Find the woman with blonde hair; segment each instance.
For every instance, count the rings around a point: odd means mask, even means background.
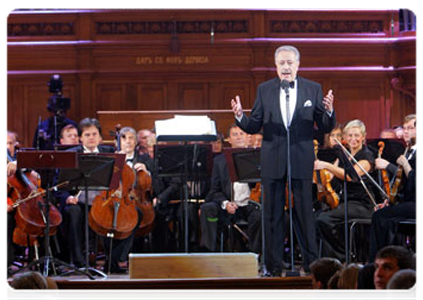
[[[338,289],[357,289],[357,284],[359,272],[363,267],[362,265],[353,263],[354,264],[349,264],[345,269],[341,271],[340,276],[338,282]]]

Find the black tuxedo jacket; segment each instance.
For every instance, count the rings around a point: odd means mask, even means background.
[[[255,101],[250,117],[244,115],[240,121],[235,123],[246,132],[252,134],[259,132],[263,127],[263,138],[261,150],[261,173],[263,178],[280,179],[285,176],[287,168],[287,131],[282,118],[280,106],[280,78],[275,78],[259,85]],[[315,121],[317,124],[318,128],[324,132],[329,132],[335,125],[336,122],[334,110],[331,116],[325,111],[323,104],[323,94],[320,84],[301,77],[297,77],[297,100],[296,107],[291,119],[290,131],[292,174],[292,179],[311,179],[315,157],[313,149],[313,133]]]
[[[74,191],[70,192],[66,190],[60,190],[54,193],[55,198],[59,201],[60,205],[60,209],[64,208],[66,204],[66,200],[69,196],[70,195],[75,195],[78,191]],[[115,148],[111,146],[104,145],[100,145],[99,144],[98,149],[100,153],[115,153]],[[83,153],[83,148],[82,144],[77,146],[66,150],[67,151],[72,152]]]

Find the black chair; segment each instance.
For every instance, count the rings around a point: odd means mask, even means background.
[[[363,233],[360,240],[363,243],[360,243],[360,247],[357,246],[356,242],[357,230],[357,226],[370,226],[371,222],[371,218],[354,218],[349,220],[349,256],[349,262],[356,261],[361,261],[363,262],[367,260],[368,247],[369,247],[367,238],[365,235],[365,230]]]
[[[415,246],[416,224],[416,219],[406,219],[408,220],[399,221],[398,224],[397,232],[398,236],[398,243],[406,248],[415,252]]]

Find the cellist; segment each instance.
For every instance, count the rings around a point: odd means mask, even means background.
[[[8,253],[8,271],[11,266],[14,260],[13,232],[16,226],[15,217],[15,211],[10,200],[8,194],[7,209],[8,220],[7,227],[7,231]],[[13,176],[16,172],[16,163],[15,159],[16,157],[16,153],[15,149],[17,144],[18,144],[17,139],[17,134],[11,131],[7,131],[7,149],[8,155],[15,161],[8,162],[7,167],[7,176]]]
[[[67,192],[69,191],[61,191],[54,194],[60,201],[60,208],[62,215],[63,221],[61,225],[64,233],[65,239],[67,241],[70,254],[70,259],[76,267],[83,267],[85,264],[83,253],[84,247],[83,243],[84,235],[85,213],[84,205],[85,195],[77,191]],[[115,153],[115,148],[108,146],[100,145],[102,139],[100,122],[93,118],[84,118],[78,125],[78,133],[81,144],[73,148],[68,149],[67,151],[74,151],[80,153]],[[96,192],[89,192],[89,203],[96,197]]]
[[[412,114],[405,117],[403,126],[404,130],[404,140],[406,141],[408,150],[405,155],[400,155],[396,161],[398,165],[403,170],[401,188],[395,201],[396,205],[390,203],[387,199],[380,205],[378,210],[373,214],[370,232],[370,238],[369,261],[373,263],[377,251],[387,245],[392,245],[397,232],[398,222],[408,219],[416,219],[416,154],[417,146],[415,142],[416,136],[416,115]],[[392,168],[396,169],[396,167],[383,159],[376,159],[376,167],[381,168]]]

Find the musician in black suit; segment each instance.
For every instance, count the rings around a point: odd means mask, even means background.
[[[293,46],[280,46],[275,53],[275,61],[278,77],[265,82],[259,85],[250,117],[246,116],[243,112],[239,96],[231,101],[237,124],[246,132],[252,134],[259,132],[263,127],[263,138],[261,152],[261,173],[266,199],[264,207],[265,240],[266,244],[265,265],[271,276],[280,276],[282,269],[283,251],[284,221],[285,190],[287,179],[287,123],[290,130],[290,145],[293,195],[295,203],[293,209],[293,222],[303,256],[303,265],[305,270],[309,272],[309,264],[316,259],[318,255],[312,211],[312,176],[314,159],[313,144],[313,131],[315,121],[322,132],[329,132],[335,125],[336,121],[333,106],[334,97],[331,90],[324,98],[320,84],[297,76],[300,60],[300,52]],[[290,88],[282,88],[281,84],[284,79],[289,83]],[[286,101],[286,90],[290,96],[289,102]]]
[[[85,217],[85,196],[81,193],[78,197],[76,191],[71,192],[65,191],[59,191],[54,196],[60,200],[60,208],[62,215],[62,224],[61,224],[64,235],[68,243],[70,254],[73,262],[75,266],[80,267],[84,266],[83,245]],[[67,150],[68,151],[74,151],[78,153],[115,153],[115,148],[108,146],[100,145],[102,140],[100,123],[95,119],[85,118],[78,124],[78,133],[82,144]],[[95,193],[89,193],[89,205],[95,197]]]
[[[395,175],[397,167],[403,168],[403,172],[397,198],[394,199],[397,203],[391,203],[386,199],[383,203],[379,205],[379,209],[373,214],[370,232],[369,262],[373,262],[378,251],[385,246],[393,244],[397,233],[398,226],[398,222],[416,218],[416,154],[417,146],[415,142],[416,136],[416,115],[409,115],[404,118],[404,139],[407,144],[407,150],[405,155],[400,155],[397,161],[398,167],[383,159],[376,159],[376,167],[389,170]]]
[[[229,172],[224,154],[220,154],[215,157],[213,163],[211,188],[206,198],[206,203],[201,206],[200,224],[201,226],[201,237],[200,246],[209,251],[217,251],[216,245],[218,229],[227,223],[231,216],[244,219],[248,222],[247,234],[249,238],[249,244],[250,250],[256,253],[261,252],[261,213],[257,206],[250,202],[250,187],[245,183],[236,182],[232,184],[229,177]],[[246,134],[236,125],[229,126],[229,142],[232,148],[241,148],[245,146]]]

